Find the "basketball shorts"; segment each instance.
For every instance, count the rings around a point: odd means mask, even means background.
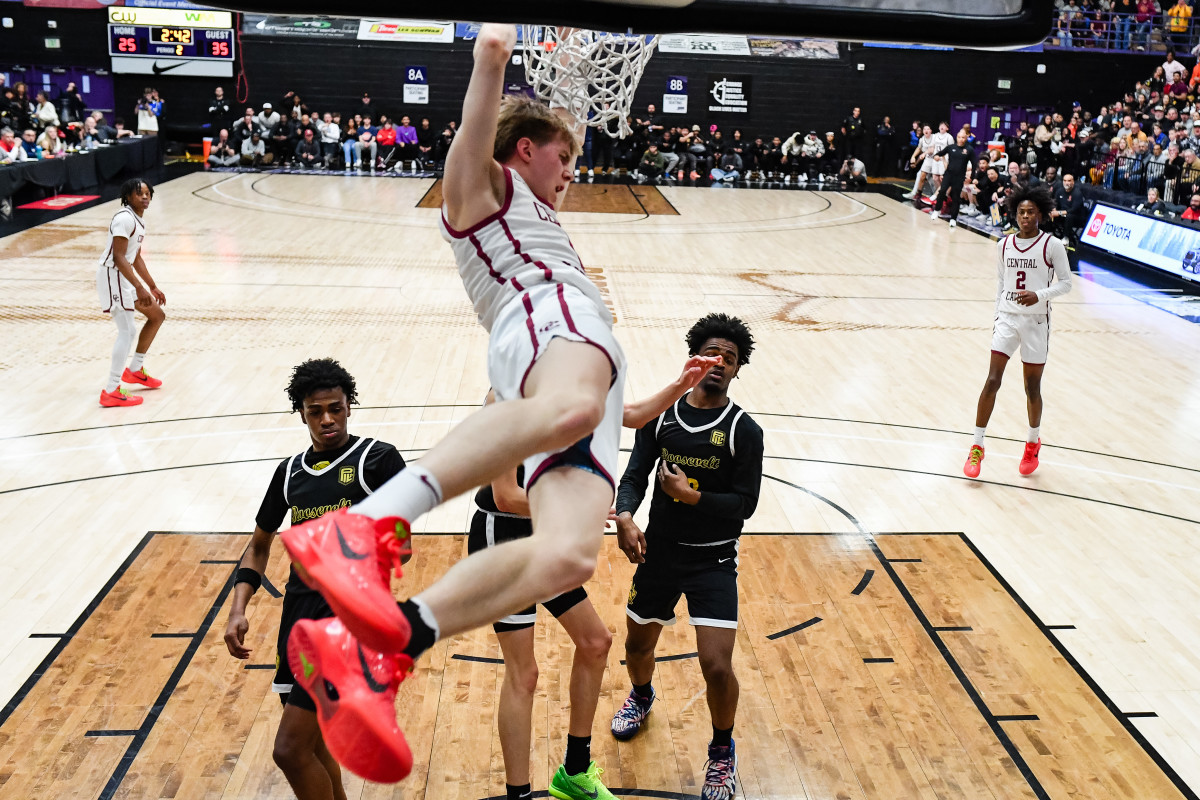
[[[122,276],[117,268],[100,265],[97,270],[96,281],[97,293],[101,311],[107,313],[123,310],[133,312],[136,298],[136,293],[128,280]]]
[[[285,592],[277,645],[276,670],[272,686],[272,691],[279,694],[282,703],[315,712],[316,708],[314,700],[302,687],[294,683],[294,679],[287,657],[287,648],[288,638],[295,623],[303,619],[317,620],[333,617],[334,613],[320,593],[313,592]]]
[[[473,516],[468,537],[468,554],[502,543],[532,536],[532,522],[527,518],[502,513],[488,512],[477,508]],[[557,619],[587,598],[585,588],[578,587],[541,604]],[[536,620],[536,606],[532,606],[515,614],[507,616],[492,625],[496,633],[514,631],[532,627]]]
[[[668,626],[676,623],[675,609],[681,596],[686,596],[690,625],[737,629],[738,611],[737,572],[739,557],[739,539],[711,545],[689,545],[657,540],[648,532],[645,562],[637,566],[628,596],[626,611],[629,618],[640,624],[657,623]]]
[[[573,466],[590,471],[604,478],[614,488],[624,403],[625,357],[613,334],[610,312],[573,287],[562,284],[543,284],[521,294],[503,308],[492,326],[488,352],[488,376],[498,401],[522,398],[530,371],[555,338],[591,344],[605,354],[611,367],[611,380],[603,420],[590,436],[563,450],[534,455],[524,462],[527,490],[548,470],[562,466]]]
[[[1034,365],[1045,364],[1047,360],[1050,334],[1050,314],[1017,314],[1009,312],[997,312],[994,324],[991,349],[1010,358],[1020,346],[1022,362]]]
[[[921,163],[921,172],[936,176],[940,176],[944,174],[945,170],[945,166],[944,162],[938,162],[931,156],[926,156]]]

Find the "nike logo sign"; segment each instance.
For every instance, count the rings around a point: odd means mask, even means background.
[[[303,470],[297,470],[292,473],[291,472],[291,477],[294,477],[299,474]]]
[[[354,560],[365,560],[369,555],[359,553],[355,551],[349,546],[342,533],[339,526],[335,522],[335,529],[337,533],[338,542],[342,553],[346,558]]]
[[[165,73],[183,66],[185,62],[181,62],[170,65],[166,67],[160,67],[156,59],[152,67],[152,72],[157,75]]]
[[[361,645],[357,645],[358,656],[362,673],[369,687],[373,692],[381,694],[387,691],[389,684],[376,681],[368,665],[364,654]]]
[[[730,558],[726,558],[722,559],[720,559],[719,558],[718,563],[724,563],[732,559]]]

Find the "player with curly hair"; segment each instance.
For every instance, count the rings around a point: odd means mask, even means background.
[[[762,429],[728,397],[729,384],[749,360],[755,344],[749,328],[738,318],[713,312],[698,321],[686,335],[689,354],[721,357],[722,361],[689,393],[638,431],[630,460],[620,482],[616,504],[618,544],[631,562],[638,565],[628,594],[626,656],[632,691],[612,721],[612,735],[624,741],[639,732],[653,704],[654,651],[663,626],[675,624],[675,608],[682,595],[687,597],[690,624],[694,625],[713,731],[702,795],[703,800],[731,800],[736,787],[736,756],[732,732],[740,688],[731,663],[738,618],[737,572],[740,535],[745,520],[753,514],[759,498],[764,450]],[[632,518],[644,497],[651,470],[656,476],[646,532],[641,531]]]
[[[347,429],[352,406],[358,402],[355,380],[336,360],[325,358],[306,361],[295,367],[286,391],[293,411],[298,412],[307,428],[311,444],[307,450],[284,460],[277,466],[258,513],[252,539],[237,568],[230,614],[223,640],[232,656],[245,660],[252,654],[244,641],[250,626],[245,612],[250,599],[262,583],[275,535],[286,515],[293,526],[315,518],[329,510],[357,504],[406,466],[395,446],[374,439],[352,436]],[[290,632],[299,621],[332,618],[333,612],[321,595],[299,579],[293,566],[285,589],[272,690],[280,695],[284,708],[274,743],[273,757],[300,800],[346,800],[339,766],[326,747],[316,718],[314,698],[295,680],[287,660],[287,645]],[[378,670],[382,657],[363,649],[364,663]]]
[[[1018,227],[1017,233],[1005,237],[998,243],[997,292],[989,373],[978,401],[974,440],[964,467],[964,474],[971,479],[979,476],[984,455],[984,437],[1009,358],[1020,347],[1023,366],[1029,428],[1024,453],[1019,466],[1020,475],[1030,475],[1038,468],[1040,447],[1040,428],[1043,405],[1040,386],[1048,355],[1051,319],[1050,299],[1069,293],[1072,286],[1067,252],[1061,241],[1039,227],[1049,221],[1055,204],[1048,187],[1024,185],[1014,190],[1007,199],[1009,214]]]
[[[144,357],[166,317],[162,307],[166,301],[164,293],[158,289],[141,255],[145,232],[143,217],[153,196],[153,188],[141,178],[133,178],[123,184],[120,191],[121,207],[110,222],[109,231],[110,244],[97,269],[96,284],[101,310],[110,315],[117,327],[118,335],[113,347],[108,382],[98,398],[101,407],[118,407],[139,405],[144,401],[141,396],[128,394],[121,387],[122,381],[153,389],[162,386],[162,381],[148,375],[144,367]],[[136,351],[130,359],[136,331],[135,311],[145,315],[146,321],[137,337]]]

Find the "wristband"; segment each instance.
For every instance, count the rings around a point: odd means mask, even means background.
[[[236,572],[234,584],[245,583],[251,586],[252,590],[252,594],[260,588],[262,582],[262,578],[261,574],[251,568],[239,567]]]

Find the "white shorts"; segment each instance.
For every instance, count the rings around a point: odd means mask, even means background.
[[[921,171],[932,175],[939,176],[944,174],[945,170],[945,163],[936,161],[932,156],[926,156],[921,165]]]
[[[995,319],[991,349],[1010,358],[1020,346],[1022,362],[1029,364],[1045,364],[1048,356],[1048,345],[1050,333],[1050,314],[1018,314],[1007,312],[998,312]]]
[[[134,311],[134,305],[136,298],[136,294],[130,282],[122,276],[116,267],[107,267],[102,265],[97,269],[96,285],[101,312],[108,313],[117,310]]]
[[[624,406],[625,357],[613,334],[610,313],[574,287],[558,284],[545,284],[530,289],[508,303],[501,311],[492,326],[488,352],[488,376],[498,401],[523,398],[525,382],[533,366],[555,337],[591,344],[603,352],[611,364],[612,378],[602,422],[589,437],[564,450],[537,454],[524,462],[527,490],[547,470],[560,466],[573,466],[589,470],[606,479],[615,489],[618,452]]]

